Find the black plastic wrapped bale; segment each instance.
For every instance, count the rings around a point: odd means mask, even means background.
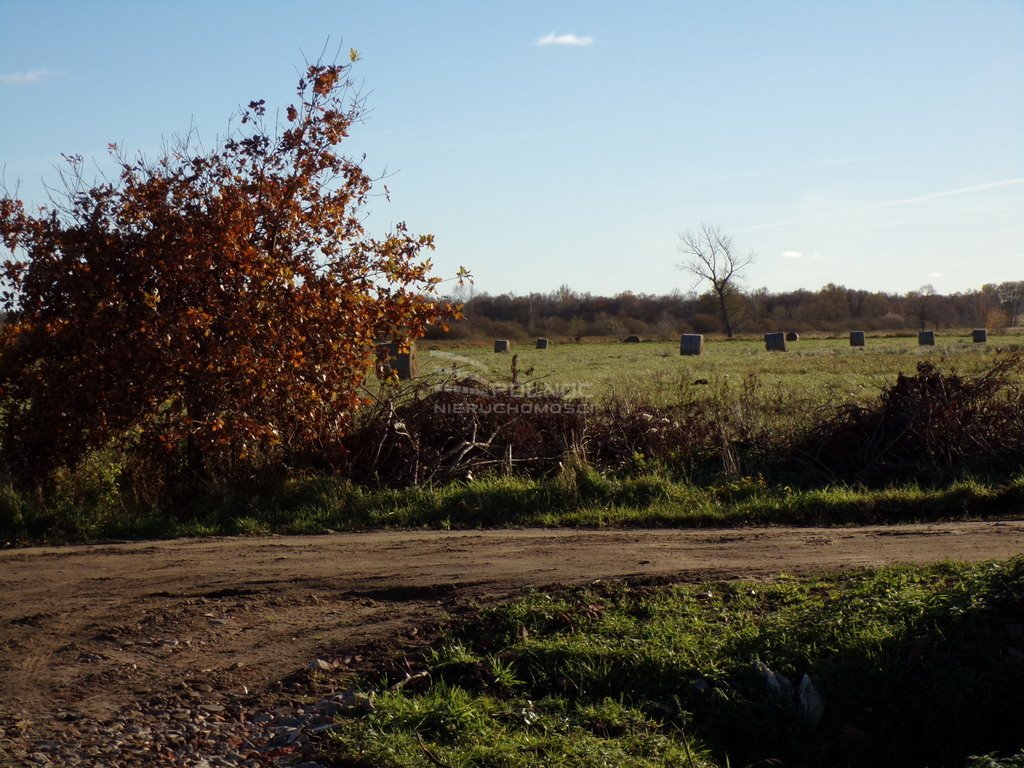
[[[408,380],[414,378],[418,375],[418,367],[415,349],[415,345],[410,344],[407,352],[402,352],[398,342],[383,342],[377,346],[387,350],[387,364],[389,371],[394,373],[401,380]]]
[[[680,354],[684,356],[695,355],[699,355],[703,354],[704,346],[704,338],[702,334],[684,334],[681,336],[680,349]]]
[[[786,334],[782,332],[773,332],[771,333],[765,333],[764,338],[765,346],[767,351],[777,351],[786,352]]]

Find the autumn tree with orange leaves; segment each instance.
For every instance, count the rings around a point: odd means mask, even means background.
[[[9,319],[0,332],[0,387],[5,401],[2,452],[14,478],[35,483],[60,466],[74,466],[89,451],[112,444],[179,478],[243,477],[256,468],[308,460],[332,463],[360,400],[360,386],[375,357],[375,340],[384,337],[408,341],[458,315],[458,307],[440,300],[425,251],[433,250],[432,235],[412,235],[402,223],[381,239],[364,231],[365,208],[375,180],[337,149],[366,108],[351,78],[356,52],[347,64],[308,64],[282,122],[270,124],[264,101],[250,102],[233,134],[213,151],[196,151],[186,136],[155,159],[133,158],[111,145],[119,170],[116,179],[85,183],[81,157],[65,157],[64,190],[34,213],[6,190],[0,199],[0,237],[10,253],[2,270],[2,305]]]

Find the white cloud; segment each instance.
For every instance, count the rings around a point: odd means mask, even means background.
[[[943,273],[934,272],[930,272],[927,276],[934,278],[939,278],[943,277]]]
[[[588,46],[594,43],[594,39],[589,36],[583,36],[572,34],[566,34],[556,35],[553,31],[547,35],[535,41],[534,45],[539,46]]]
[[[788,250],[781,253],[781,257],[789,259],[800,259],[803,255],[803,253],[790,250]]]
[[[19,73],[0,74],[0,84],[16,85],[37,84],[54,78],[63,76],[65,74],[61,72],[52,71],[46,68],[42,68]]]

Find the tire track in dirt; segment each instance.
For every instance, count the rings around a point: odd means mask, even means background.
[[[1005,558],[1024,552],[1024,521],[853,528],[769,528],[717,530],[570,530],[400,531],[306,537],[224,538],[0,551],[0,714],[18,712],[39,719],[58,708],[101,718],[139,697],[172,688],[184,678],[207,677],[216,691],[261,690],[320,653],[338,653],[400,636],[413,643],[415,628],[471,605],[497,601],[528,588],[632,577],[686,581],[737,578],[767,578],[784,571],[795,575],[890,564]]]

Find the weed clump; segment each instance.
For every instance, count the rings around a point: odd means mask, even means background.
[[[438,385],[413,388],[411,397],[403,402],[385,398],[363,417],[361,426],[346,443],[349,450],[348,475],[357,482],[398,486],[431,484],[470,479],[485,473],[530,476],[551,470],[585,438],[589,403],[529,383],[498,386],[471,378],[459,378]]]
[[[918,363],[916,375],[900,374],[894,384],[885,386],[876,405],[846,405],[834,417],[812,428],[794,451],[794,458],[806,472],[819,477],[872,484],[887,483],[913,477],[940,481],[958,470],[1012,471],[1024,462],[1024,356],[1016,354],[1000,359],[986,371],[972,376],[944,373],[928,362]]]

